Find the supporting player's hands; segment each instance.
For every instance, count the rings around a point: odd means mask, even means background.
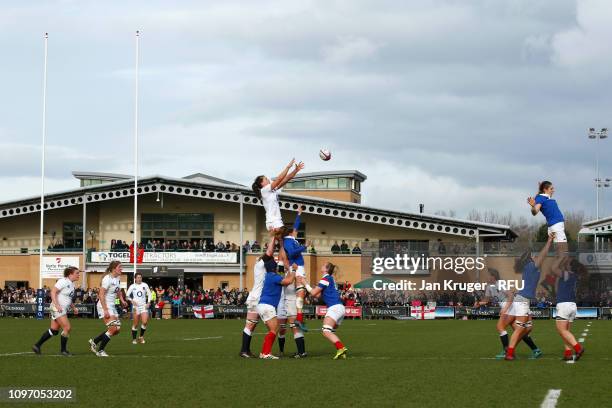
[[[79,314],[78,309],[75,305],[72,305],[72,310],[74,315],[78,315]]]
[[[121,305],[123,308],[127,308],[128,307],[128,303],[124,300],[120,300]]]
[[[536,203],[534,198],[530,196],[530,197],[527,198],[527,203],[532,207],[534,207]]]
[[[57,312],[58,313],[62,313],[63,311],[63,310],[59,305],[55,304],[55,308]]]
[[[303,162],[298,162],[300,163],[295,164],[295,172],[300,171],[304,169],[305,165]]]
[[[548,242],[552,242],[554,239],[556,235],[556,233],[552,232],[548,235]]]

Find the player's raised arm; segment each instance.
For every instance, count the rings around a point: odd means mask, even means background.
[[[293,171],[292,171],[283,178],[276,188],[281,188],[292,179],[296,176],[298,172],[302,170],[305,166],[303,162],[298,162],[300,163],[295,164],[295,167]]]
[[[538,214],[540,210],[542,205],[541,203],[537,203],[535,199],[533,197],[529,197],[527,198],[527,202],[531,207],[531,212],[533,216],[534,216]]]
[[[540,252],[536,257],[534,260],[536,267],[540,268],[543,263],[544,260],[547,256],[554,238],[555,234],[553,233],[549,235],[546,243]]]
[[[280,283],[283,286],[287,286],[293,283],[295,279],[295,270],[298,266],[294,264],[291,269],[287,272],[284,278]]]
[[[271,189],[274,190],[282,186],[281,184],[287,175],[289,171],[294,164],[295,163],[295,159],[293,158],[289,163],[279,174],[276,178],[276,179],[271,182]]]
[[[564,256],[558,257],[555,258],[551,267],[552,273],[558,276],[561,276],[562,270],[562,268],[566,268],[567,267],[567,263],[569,260],[569,258],[566,253]]]

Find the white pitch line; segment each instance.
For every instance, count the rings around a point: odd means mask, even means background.
[[[12,353],[0,354],[0,357],[11,356],[17,355],[34,354],[33,352],[15,352],[17,353]]]
[[[214,337],[210,337],[194,338],[188,338],[182,339],[185,341],[205,340],[217,339],[221,339],[224,337],[222,336],[212,336]]]
[[[580,338],[579,337],[578,342],[583,343],[584,343],[585,339],[584,338]]]
[[[589,332],[589,329],[587,328],[583,331],[588,332]]]
[[[547,395],[546,395],[544,400],[541,405],[540,408],[555,408],[556,406],[562,390],[556,389],[549,389]]]

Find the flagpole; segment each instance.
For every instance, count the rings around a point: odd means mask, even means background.
[[[43,260],[43,255],[44,243],[43,239],[44,221],[44,203],[45,181],[45,162],[46,140],[46,114],[47,80],[47,66],[48,44],[48,33],[44,33],[44,62],[43,85],[43,98],[42,121],[42,146],[41,169],[41,186],[40,209],[40,224],[39,247],[39,281],[38,288],[42,288]]]
[[[134,125],[134,208],[133,231],[133,246],[134,250],[133,255],[133,264],[134,278],[137,271],[138,248],[137,237],[137,233],[138,229],[137,224],[138,198],[138,153],[139,111],[138,103],[139,101],[139,51],[140,33],[137,29],[136,34],[135,76],[135,97],[134,104],[135,108]]]

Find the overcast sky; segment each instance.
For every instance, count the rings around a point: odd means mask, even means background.
[[[363,187],[365,204],[416,212],[421,201],[429,212],[452,209],[464,217],[472,208],[528,215],[525,197],[534,193],[537,181],[548,178],[555,183],[561,208],[594,214],[595,143],[586,137],[586,127],[612,127],[611,79],[612,63],[612,2],[605,0],[531,0],[329,1],[103,1],[2,1],[0,8],[0,169],[1,201],[39,193],[43,55],[43,32],[49,31],[47,192],[77,186],[70,172],[76,170],[128,173],[132,171],[134,31],[141,29],[141,175],[160,174],[176,177],[202,172],[248,184],[259,173],[274,175],[292,156],[305,162],[307,171],[357,169],[369,176]],[[600,143],[602,176],[612,176],[612,139]],[[612,187],[604,194],[602,216],[612,212]],[[333,160],[323,163],[317,156],[321,146],[332,150]]]

